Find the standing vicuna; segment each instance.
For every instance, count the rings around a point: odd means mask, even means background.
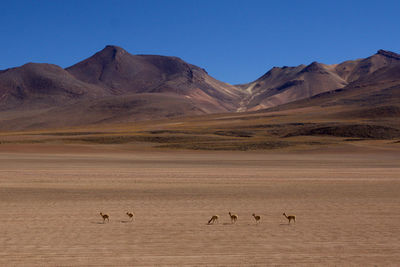
[[[257,224],[258,223],[259,223],[261,219],[261,216],[257,215],[256,216],[254,212],[252,215],[254,218]]]
[[[231,219],[231,223],[235,223],[237,221],[238,217],[239,216],[235,214],[231,214],[231,212],[229,212],[229,215]]]
[[[288,219],[288,223],[290,224],[291,220],[293,220],[295,224],[296,220],[296,216],[294,215],[286,215],[286,213],[283,213],[283,216],[287,217],[285,218]]]
[[[132,221],[134,217],[134,213],[130,212],[126,212],[126,214],[130,219]]]
[[[103,219],[103,223],[105,223],[106,218],[109,223],[109,215],[105,214],[104,215],[101,211],[100,214],[101,215]]]

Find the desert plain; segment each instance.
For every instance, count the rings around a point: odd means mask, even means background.
[[[4,5],[0,18],[4,37],[0,76],[0,266],[344,266],[400,266],[400,55],[394,38],[400,24],[394,3],[370,5],[326,3],[274,4],[241,5],[233,2],[188,5],[182,1],[157,1],[168,3],[111,3],[106,8],[97,2],[84,5],[22,3]],[[288,222],[286,215],[296,215],[296,221]],[[219,221],[208,223],[213,215],[219,215]],[[232,223],[230,213],[238,216],[237,222]]]
[[[2,144],[0,152],[0,266],[7,266],[200,266],[397,266],[400,258],[400,156],[398,146],[376,147],[358,145],[303,151],[216,151],[142,150],[129,151],[118,146],[30,144]],[[296,223],[289,224],[282,212],[296,215]],[[215,214],[219,214],[219,223],[208,225],[207,221]],[[231,224],[228,211],[238,215],[238,222]],[[104,223],[98,212],[109,213],[110,221]],[[257,225],[251,213],[261,215],[261,222]],[[133,222],[126,215],[127,210],[136,213]]]

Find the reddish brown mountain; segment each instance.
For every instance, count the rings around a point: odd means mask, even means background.
[[[19,129],[61,127],[103,123],[118,123],[183,116],[242,111],[253,111],[268,108],[275,110],[296,110],[307,107],[314,112],[327,113],[333,116],[353,116],[360,118],[365,114],[373,114],[377,118],[391,114],[397,114],[399,110],[400,55],[382,50],[370,57],[334,65],[327,65],[315,62],[307,66],[274,68],[252,83],[234,86],[221,82],[209,76],[205,70],[185,62],[179,58],[153,55],[132,55],[121,48],[114,46],[107,46],[103,50],[65,70],[55,65],[30,63],[19,67],[0,71],[0,129]]]
[[[50,64],[45,64],[29,63],[20,67],[5,70],[0,72],[0,109],[4,110],[16,108],[47,108],[74,102],[79,99],[103,97],[106,93],[103,89],[83,82],[76,79],[66,71],[58,66]]]
[[[0,108],[3,112],[0,117],[0,128],[7,129],[15,129],[55,127],[90,124],[102,122],[123,122],[147,119],[156,119],[177,116],[236,111],[238,107],[240,100],[244,94],[240,89],[212,78],[203,69],[187,63],[176,57],[145,55],[132,55],[121,48],[114,46],[107,46],[106,48],[87,59],[65,70],[55,65],[30,63],[20,67],[6,70],[0,72]]]
[[[153,55],[131,55],[122,48],[114,46],[108,46],[93,56],[77,64],[66,69],[70,73],[79,80],[105,88],[110,94],[115,95],[138,93],[165,93],[179,95],[185,97],[194,103],[198,103],[197,107],[207,113],[233,111],[237,109],[238,102],[243,94],[238,88],[216,80],[209,76],[206,71],[196,66],[187,63],[179,58]]]

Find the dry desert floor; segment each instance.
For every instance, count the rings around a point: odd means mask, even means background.
[[[68,150],[5,149],[0,151],[0,266],[7,266],[154,266],[264,266],[268,265],[325,266],[398,266],[400,258],[400,153],[394,151],[356,152],[311,152],[307,153],[273,152],[155,152],[147,151],[125,152],[109,150],[72,149]],[[297,215],[297,222],[289,225],[282,212]],[[208,220],[214,214],[220,215],[219,224],[207,225]],[[229,211],[240,216],[236,224],[230,224]],[[110,223],[104,223],[98,212],[110,214]],[[257,225],[251,216],[253,212],[261,216],[261,223]],[[127,210],[135,212],[135,219],[132,223],[126,215]]]

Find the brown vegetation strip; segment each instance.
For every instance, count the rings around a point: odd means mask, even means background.
[[[400,130],[391,127],[375,125],[368,125],[357,124],[353,125],[344,125],[332,126],[313,128],[300,129],[299,131],[291,133],[285,136],[286,137],[298,136],[305,135],[327,135],[341,137],[354,137],[358,138],[379,139],[391,139],[400,137]]]
[[[93,137],[73,138],[69,138],[63,139],[63,141],[70,142],[82,142],[104,144],[121,144],[135,142],[140,142],[163,143],[183,143],[205,141],[220,141],[223,139],[218,137],[196,136],[141,136],[99,136]]]
[[[297,144],[295,142],[277,141],[271,141],[249,142],[231,142],[222,142],[214,143],[216,142],[200,143],[188,143],[182,144],[182,143],[162,145],[157,147],[164,148],[186,149],[197,150],[236,150],[240,151],[255,150],[260,150],[275,149],[287,147],[292,146]]]

